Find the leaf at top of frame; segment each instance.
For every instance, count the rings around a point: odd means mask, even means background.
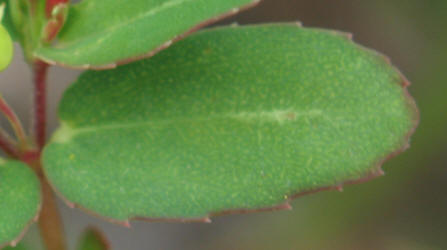
[[[77,68],[112,68],[117,65],[150,56],[203,25],[210,23],[229,15],[237,13],[241,9],[247,8],[259,2],[259,0],[135,0],[131,1],[125,0],[84,0],[70,8],[68,19],[58,38],[58,42],[53,46],[40,48],[34,53],[46,62]]]

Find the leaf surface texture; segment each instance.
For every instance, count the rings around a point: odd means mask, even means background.
[[[417,117],[414,104],[403,86],[404,80],[398,71],[387,63],[381,55],[357,46],[343,35],[330,31],[301,28],[293,24],[221,28],[200,32],[176,44],[152,58],[123,66],[110,71],[90,71],[82,74],[76,83],[65,93],[60,105],[59,114],[62,124],[44,153],[44,167],[50,181],[65,198],[97,214],[121,221],[131,218],[180,219],[205,218],[209,215],[229,211],[254,210],[285,203],[296,194],[339,185],[381,173],[379,167],[385,158],[406,146]]]
[[[13,161],[6,161],[0,158],[0,242],[0,246],[4,246],[11,243],[14,245],[23,235],[24,231],[34,219],[40,209],[41,198],[39,181],[33,171],[25,165],[21,163]]]

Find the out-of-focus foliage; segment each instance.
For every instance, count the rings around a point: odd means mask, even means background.
[[[77,249],[80,250],[108,250],[109,246],[104,237],[100,232],[95,229],[91,228],[87,230],[86,231],[82,236]]]

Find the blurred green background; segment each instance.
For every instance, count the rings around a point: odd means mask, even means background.
[[[363,184],[349,186],[342,192],[324,192],[294,200],[292,211],[226,216],[215,218],[212,224],[178,224],[134,222],[131,230],[104,222],[75,210],[68,209],[61,203],[67,232],[71,245],[75,244],[76,239],[83,228],[92,224],[104,230],[116,249],[280,249],[447,249],[447,55],[447,0],[441,0],[283,0],[266,0],[257,7],[220,24],[237,22],[241,24],[280,21],[301,21],[305,27],[320,27],[352,32],[356,42],[384,53],[390,57],[412,83],[410,90],[417,102],[421,113],[421,124],[412,139],[410,149],[384,165],[385,176]],[[63,90],[79,72],[53,68],[50,75],[51,119],[54,128],[56,121],[54,115],[57,101]],[[15,83],[8,88],[5,84],[0,87],[6,97],[13,96],[11,102],[19,111],[22,117],[28,117],[28,84]],[[26,68],[18,56],[3,78],[29,82],[29,73],[22,73]],[[26,238],[27,244],[35,246],[38,233],[34,227]],[[17,88],[12,92],[11,86],[26,86]]]

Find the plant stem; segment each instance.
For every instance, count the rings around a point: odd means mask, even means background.
[[[47,250],[64,250],[66,245],[65,240],[63,227],[62,220],[59,213],[57,206],[56,200],[52,189],[44,176],[41,180],[43,200],[41,213],[40,214],[39,223],[40,233],[47,247]]]
[[[40,152],[34,152],[30,151],[25,155],[27,156],[21,159],[28,164],[34,169],[38,176],[40,180],[42,193],[42,206],[41,211],[39,217],[39,225],[40,233],[47,250],[66,250],[66,242],[64,234],[63,225],[62,221],[57,205],[55,196],[51,187],[44,175],[42,169],[41,160],[41,156]]]
[[[15,143],[6,132],[2,129],[0,129],[0,149],[1,149],[9,156],[13,158],[18,159],[20,156],[20,154],[17,149]]]
[[[0,96],[0,112],[2,112],[8,120],[10,123],[19,141],[21,147],[25,146],[27,144],[26,135],[24,131],[23,127],[20,121],[17,116],[14,112],[6,102],[2,96]]]
[[[35,142],[40,152],[45,144],[46,134],[46,81],[48,69],[48,65],[44,62],[38,60],[33,64],[34,70],[34,124]]]
[[[34,77],[34,130],[35,140],[37,147],[37,152],[29,151],[27,157],[22,160],[28,163],[36,172],[40,179],[42,191],[42,209],[40,213],[39,223],[40,233],[47,250],[65,250],[66,246],[62,221],[58,210],[55,195],[43,172],[41,162],[41,151],[45,144],[46,134],[46,83],[48,68],[49,65],[44,62],[38,60],[33,63]]]

